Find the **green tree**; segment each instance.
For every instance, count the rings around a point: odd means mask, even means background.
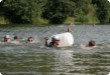
[[[59,24],[64,23],[65,20],[69,17],[70,17],[75,21],[77,21],[81,23],[98,23],[98,22],[99,19],[101,23],[105,23],[110,22],[110,2],[109,4],[107,0],[3,0],[0,4],[0,15],[5,16],[5,18],[9,19],[11,21],[9,22],[16,23],[36,23],[40,22],[41,19],[41,23],[43,21],[42,19],[44,18],[48,20],[49,20],[50,23]],[[97,22],[95,22],[96,20]]]
[[[97,16],[99,19],[101,23],[105,23],[110,22],[110,3],[106,0],[92,0],[92,3],[97,5],[98,9],[97,10]]]
[[[3,6],[3,8],[6,10],[4,10],[6,17],[10,19],[12,22],[17,23],[34,23],[38,17],[39,18],[41,15],[43,10],[43,6],[45,5],[46,0],[5,0]]]
[[[76,7],[74,11],[74,15],[76,16],[76,23],[81,24],[91,24],[98,23],[98,20],[96,15],[96,11],[97,7],[91,3],[91,0],[73,0],[75,3],[75,7]]]
[[[63,23],[67,17],[71,15],[71,12],[75,11],[74,10],[74,2],[73,2],[69,0],[48,0],[48,3],[46,4],[46,8],[43,14],[43,18],[44,17],[50,20],[50,23],[59,24]]]

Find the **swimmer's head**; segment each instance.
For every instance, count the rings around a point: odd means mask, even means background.
[[[90,40],[88,44],[88,46],[95,46],[95,41],[94,40]]]
[[[10,36],[9,35],[5,35],[5,38],[10,38]]]
[[[59,40],[59,37],[57,36],[53,36],[52,38],[52,42],[53,41]]]
[[[18,36],[14,36],[14,39],[18,39]]]
[[[32,37],[28,37],[27,41],[30,42],[34,41],[34,38]]]

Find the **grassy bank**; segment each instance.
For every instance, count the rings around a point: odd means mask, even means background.
[[[8,21],[10,20],[6,20],[4,17],[0,17],[0,27],[26,27],[39,26],[49,26],[54,24],[49,24],[49,21],[45,19],[39,18],[36,19],[33,24],[15,24]],[[69,17],[65,20],[66,21],[62,23],[65,25],[70,25],[71,23],[77,25],[87,25],[100,24],[99,20],[95,17],[81,16],[80,16],[76,18],[70,17]]]
[[[0,24],[9,24],[9,22],[5,17],[1,16],[0,17]]]
[[[90,25],[93,24],[99,24],[100,23],[98,19],[96,17],[84,16],[80,16],[76,18],[70,17],[68,17],[64,23],[65,24],[72,24],[70,23],[75,24],[81,25],[84,24]]]

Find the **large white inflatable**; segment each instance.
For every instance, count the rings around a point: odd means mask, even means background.
[[[52,40],[53,37],[56,39],[60,40],[60,44],[56,47],[63,47],[72,46],[74,43],[74,39],[73,35],[69,32],[66,32],[64,33],[53,35],[49,38],[48,43],[49,44]]]
[[[2,0],[0,0],[1,3]]]

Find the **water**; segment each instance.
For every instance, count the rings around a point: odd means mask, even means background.
[[[84,26],[74,26],[73,28],[74,32],[72,32],[75,38],[75,43],[72,47],[64,48],[49,48],[44,46],[44,37],[49,36],[50,36],[53,34],[61,33],[66,31],[67,26],[52,26],[49,30],[48,27],[23,27],[5,28],[0,28],[0,36],[1,42],[3,39],[3,35],[4,37],[7,33],[8,34],[12,36],[17,35],[21,37],[25,40],[26,40],[28,36],[33,36],[38,42],[39,43],[31,44],[25,43],[22,45],[4,44],[0,44],[0,72],[4,75],[107,75],[110,71],[110,27],[109,25],[97,26],[86,26],[82,25]],[[91,39],[95,40],[99,47],[93,49],[87,50],[88,49],[83,49],[79,46],[82,44],[85,45]]]

